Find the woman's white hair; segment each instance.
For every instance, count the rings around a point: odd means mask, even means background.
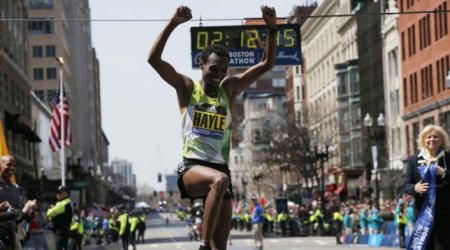
[[[445,130],[440,126],[436,125],[426,125],[419,134],[417,140],[417,146],[419,150],[425,150],[426,148],[425,140],[428,135],[432,132],[436,132],[441,139],[442,141],[442,146],[446,151],[450,151],[450,145],[449,136]]]

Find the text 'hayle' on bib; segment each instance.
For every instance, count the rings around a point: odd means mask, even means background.
[[[223,138],[226,127],[226,122],[227,112],[225,107],[220,106],[216,106],[205,103],[194,106],[194,113],[192,119],[192,133],[200,136],[204,136],[220,140]]]

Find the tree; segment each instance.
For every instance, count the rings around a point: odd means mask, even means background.
[[[153,203],[152,201],[154,200],[153,196],[154,190],[155,192],[154,188],[153,188],[147,184],[143,183],[145,184],[138,184],[137,187],[137,200],[146,202],[147,203]]]
[[[301,180],[305,181],[309,190],[310,188],[308,179],[314,177],[318,183],[320,183],[319,170],[318,164],[315,164],[315,153],[310,147],[311,142],[309,130],[305,127],[300,126],[290,119],[286,119],[284,124],[280,124],[273,130],[271,138],[269,151],[271,161],[276,165],[287,168],[286,170],[296,175],[299,185]]]

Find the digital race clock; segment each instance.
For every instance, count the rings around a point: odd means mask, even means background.
[[[230,50],[230,66],[245,67],[251,66],[259,62],[263,54],[265,41],[268,34],[265,25],[244,25],[242,26],[221,26],[191,27],[191,42],[192,64],[193,68],[199,68],[198,59],[202,50],[212,44],[219,44],[224,46]],[[277,49],[275,65],[301,65],[300,28],[299,24],[283,24],[277,26],[278,31],[275,36]]]

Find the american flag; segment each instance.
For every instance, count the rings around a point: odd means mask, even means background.
[[[60,93],[61,89],[59,89],[56,97],[54,101],[49,102],[53,109],[53,113],[51,123],[49,141],[49,145],[52,151],[54,152],[61,149],[62,142],[61,141],[62,137],[61,130],[61,113],[60,107],[61,103],[60,98]],[[72,139],[69,118],[70,118],[69,113],[69,107],[67,98],[63,90],[63,111],[64,133],[65,147],[70,146]]]

